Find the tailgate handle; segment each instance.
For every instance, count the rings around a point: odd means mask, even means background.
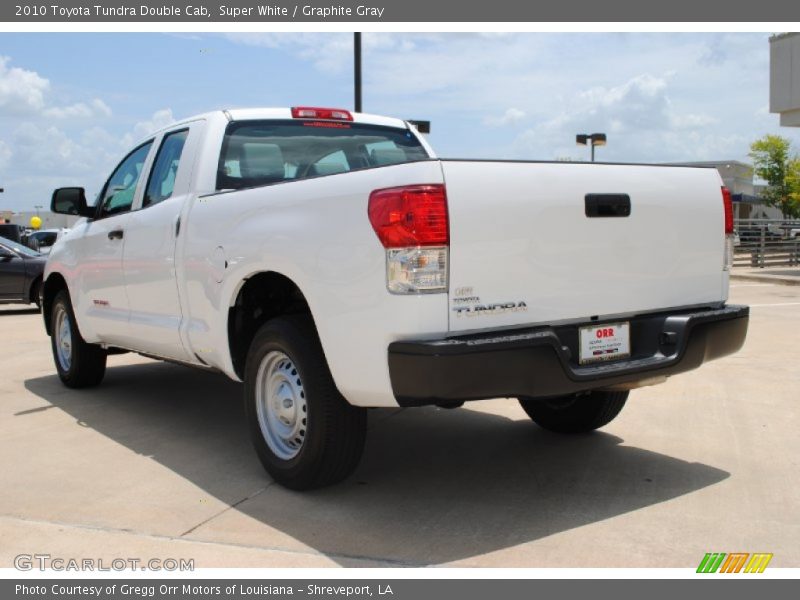
[[[631,213],[631,204],[629,195],[625,194],[585,194],[585,213],[588,218],[600,217],[628,217]]]

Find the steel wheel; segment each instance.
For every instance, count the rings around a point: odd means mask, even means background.
[[[305,490],[326,486],[343,480],[355,469],[363,450],[366,431],[366,409],[349,405],[338,391],[331,375],[312,320],[308,315],[297,314],[273,318],[260,327],[249,347],[244,377],[245,410],[252,441],[261,463],[274,480],[290,489]]]
[[[53,334],[55,337],[55,346],[57,359],[61,367],[65,371],[69,371],[72,363],[72,339],[70,318],[65,307],[60,303],[56,308],[55,318],[53,328]]]
[[[81,336],[67,290],[60,290],[54,296],[50,311],[50,340],[54,363],[59,377],[64,384],[71,388],[81,388],[94,386],[102,381],[106,367],[107,351],[95,344],[87,343]]]
[[[259,367],[256,383],[256,402],[258,421],[263,437],[274,454],[282,460],[289,460],[295,457],[301,450],[305,439],[307,418],[307,405],[302,382],[294,363],[284,352],[272,351],[265,355]]]

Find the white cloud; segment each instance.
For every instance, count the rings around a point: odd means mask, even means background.
[[[676,114],[670,115],[670,121],[673,128],[678,129],[691,129],[704,128],[717,123],[719,119],[707,115],[686,113],[688,114]]]
[[[517,108],[511,107],[504,112],[502,116],[491,116],[484,119],[484,124],[494,127],[507,126],[505,125],[515,124],[523,120],[526,116],[525,112]]]
[[[76,103],[66,106],[55,106],[49,105],[47,97],[51,88],[50,80],[40,76],[37,72],[16,67],[8,67],[11,60],[8,56],[0,56],[0,107],[6,114],[33,117],[42,117],[50,119],[67,119],[105,117],[111,116],[112,112],[109,106],[100,98],[95,98],[89,101]]]
[[[123,135],[120,140],[120,146],[127,150],[131,149],[132,145],[137,142],[161,129],[170,125],[176,121],[171,108],[165,108],[154,112],[150,118],[139,121],[134,125],[131,131]]]
[[[353,33],[286,33],[258,32],[256,33],[232,33],[224,34],[226,39],[240,44],[284,51],[303,60],[311,62],[318,70],[339,73],[353,68]],[[423,49],[431,45],[439,45],[464,40],[475,41],[501,39],[510,35],[506,33],[479,32],[475,33],[373,33],[362,33],[362,60],[365,66],[372,64],[379,64],[390,55],[395,56],[413,53],[417,56],[424,56]],[[436,56],[430,56],[429,60],[436,61]]]
[[[16,67],[8,67],[11,60],[8,56],[0,56],[0,108],[13,114],[35,113],[42,110],[45,105],[45,95],[49,89],[50,85],[49,81],[35,72]]]
[[[323,35],[310,33],[231,33],[224,36],[231,41],[251,46],[282,50],[311,62],[319,69],[338,72],[347,66],[352,61],[353,49],[353,34],[336,33]]]
[[[6,143],[0,139],[0,172],[8,165],[13,154],[11,147]]]
[[[110,117],[112,112],[108,105],[99,98],[96,98],[87,103],[81,102],[65,107],[50,107],[43,110],[42,114],[47,117],[59,119],[72,118]]]
[[[719,119],[705,114],[679,110],[671,98],[673,74],[668,72],[663,75],[639,74],[615,86],[597,86],[578,92],[566,101],[558,114],[536,126],[521,133],[516,140],[517,153],[544,152],[549,158],[564,157],[586,160],[587,150],[573,145],[575,133],[606,132],[609,137],[608,146],[597,152],[608,160],[658,161],[677,160],[702,160],[717,157],[719,152],[728,157],[732,155],[731,151],[724,152],[725,144],[735,144],[740,148],[743,142],[735,135],[712,132],[712,126],[719,124]]]
[[[133,129],[134,136],[142,138],[175,122],[175,119],[171,108],[166,108],[157,111],[148,119],[136,123]]]

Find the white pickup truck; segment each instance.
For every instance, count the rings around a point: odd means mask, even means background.
[[[259,458],[275,480],[296,490],[317,487],[344,479],[356,467],[364,447],[367,407],[458,406],[467,400],[516,397],[534,423],[564,433],[589,431],[609,423],[624,406],[630,389],[656,383],[739,349],[747,335],[748,307],[726,305],[733,229],[730,198],[714,169],[665,166],[439,159],[416,129],[405,121],[336,109],[298,108],[218,111],[181,121],[144,139],[117,165],[91,208],[81,187],[55,190],[52,211],[85,216],[52,249],[44,276],[43,312],[58,374],[67,387],[93,386],[103,379],[107,354],[126,351],[221,372],[243,383],[249,427]]]

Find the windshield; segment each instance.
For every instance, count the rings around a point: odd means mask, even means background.
[[[38,240],[40,246],[50,246],[54,244],[58,236],[57,232],[43,232],[42,231],[33,233],[28,237]]]
[[[238,189],[325,175],[330,175],[368,168],[429,159],[427,153],[415,135],[409,129],[354,123],[307,120],[232,121],[226,132],[220,157],[217,184],[217,190]]]
[[[36,257],[41,256],[41,254],[27,247],[12,241],[5,238],[0,238],[0,245],[4,246],[12,250],[21,255],[28,257]]]

